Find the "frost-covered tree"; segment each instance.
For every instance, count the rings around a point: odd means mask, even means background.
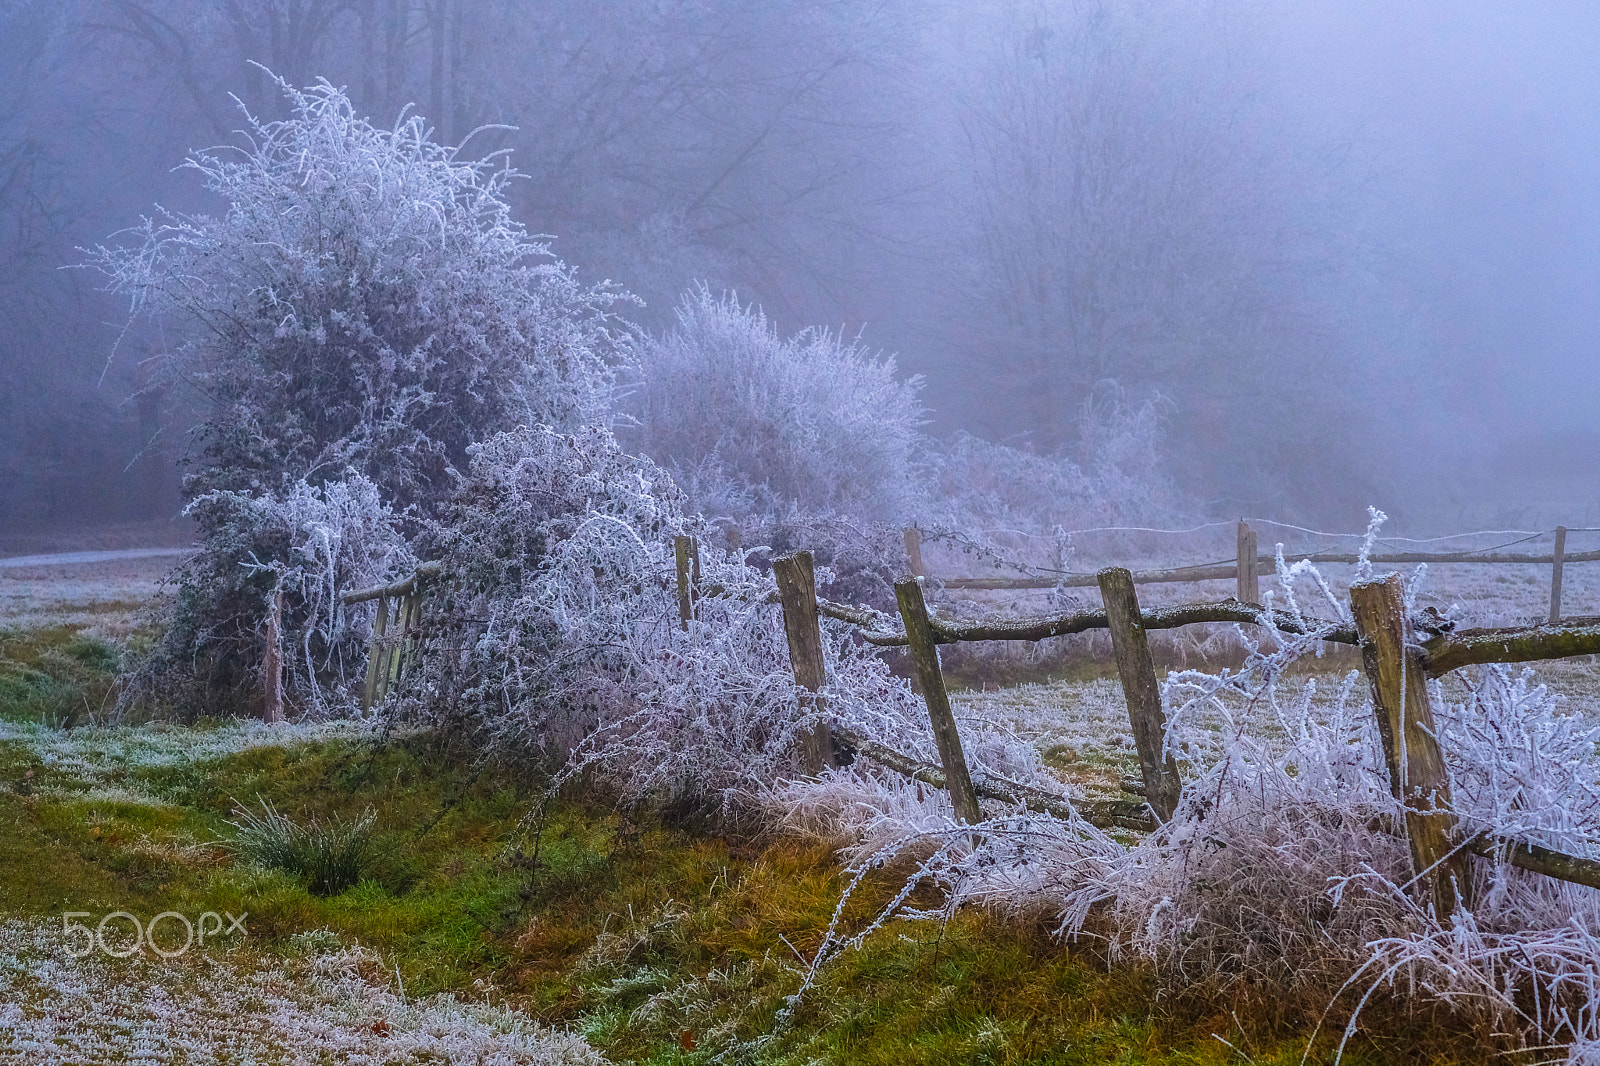
[[[191,460],[190,493],[274,491],[303,477],[314,483],[354,469],[375,481],[386,500],[430,514],[449,497],[469,444],[503,428],[533,421],[572,426],[592,416],[606,402],[615,339],[609,310],[616,294],[580,285],[573,272],[511,216],[505,193],[514,173],[499,154],[473,160],[432,141],[422,119],[413,115],[384,130],[357,116],[344,93],[325,82],[301,91],[280,80],[291,114],[278,122],[247,116],[242,145],[196,151],[185,163],[225,205],[221,215],[159,213],[91,256],[139,316],[149,316],[180,341],[163,355],[167,376],[201,390],[208,407]]]
[[[913,461],[924,413],[917,398],[921,379],[897,380],[894,358],[877,355],[826,330],[809,329],[783,339],[758,308],[741,305],[736,295],[717,297],[701,286],[679,303],[677,329],[642,343],[638,357],[642,382],[631,398],[641,449],[673,470],[694,504],[710,516],[836,511],[860,519],[894,520],[902,517],[913,493]]]

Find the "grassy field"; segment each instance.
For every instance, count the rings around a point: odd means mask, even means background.
[[[1111,967],[1092,945],[1064,945],[1050,936],[1050,914],[1009,917],[965,910],[954,923],[892,922],[825,971],[785,1026],[775,1022],[827,927],[846,880],[825,847],[731,830],[688,817],[668,821],[617,810],[592,794],[574,793],[544,807],[539,775],[507,766],[481,766],[423,734],[381,738],[347,726],[55,729],[13,722],[0,731],[0,886],[12,948],[0,948],[0,968],[59,972],[70,944],[61,915],[77,911],[91,927],[112,912],[245,915],[246,933],[220,938],[168,965],[146,949],[121,978],[181,1004],[198,974],[225,971],[240,983],[301,984],[314,999],[312,955],[353,965],[378,995],[366,1026],[441,992],[580,1035],[613,1060],[664,1063],[712,1061],[913,1063],[1288,1063],[1301,1061],[1309,1019],[1272,1017],[1257,1004],[1154,1002],[1149,976],[1136,967]],[[244,863],[228,847],[240,809],[264,802],[303,824],[377,813],[373,845],[356,886],[336,895],[316,896],[301,876]],[[12,986],[43,1005],[65,987],[94,986],[92,958],[48,981]],[[847,920],[861,920],[892,896],[904,871],[889,870],[852,899]],[[1399,1061],[1382,1048],[1408,1031],[1402,1025],[1345,1057],[1351,1063]],[[172,949],[182,935],[169,920],[157,941]],[[1448,1058],[1451,1046],[1435,1036],[1431,1048]],[[181,1013],[205,1016],[203,1003]]]
[[[1111,962],[1095,942],[1064,944],[1051,935],[1055,915],[961,911],[953,922],[892,921],[824,969],[819,983],[783,1017],[849,879],[826,846],[680,812],[671,818],[618,808],[595,790],[572,789],[549,801],[537,769],[488,763],[428,733],[379,734],[355,723],[98,726],[137,595],[94,601],[68,589],[58,603],[122,602],[111,625],[43,610],[0,632],[0,1004],[0,1061],[41,1062],[27,1048],[58,1047],[63,1061],[137,1061],[137,1046],[162,1048],[162,1060],[589,1062],[702,1063],[1291,1063],[1328,1061],[1342,1024],[1337,1003],[1321,1031],[1316,1013],[1247,997],[1227,1003],[1157,995],[1154,976],[1137,965]],[[1119,686],[1107,667],[1080,661],[1067,677],[957,695],[958,714],[1001,722],[1033,740],[1060,777],[1108,795],[1135,766]],[[234,846],[242,813],[270,807],[301,826],[351,825],[372,812],[372,836],[351,889],[318,895],[305,875],[250,862]],[[1345,1063],[1480,1062],[1493,1041],[1401,1003],[1373,1003]],[[147,946],[126,960],[70,955],[83,933],[64,928],[66,913],[92,928],[117,911],[147,922],[158,914],[244,916],[243,928],[166,960]],[[894,895],[907,871],[887,869],[851,897],[845,921],[863,921]],[[1554,685],[1585,705],[1594,689],[1593,666],[1577,661],[1545,671]],[[1323,683],[1354,664],[1330,659],[1311,668]],[[168,918],[155,944],[172,949],[182,930]],[[129,922],[117,917],[105,928],[112,947]],[[935,903],[923,887],[912,903]]]

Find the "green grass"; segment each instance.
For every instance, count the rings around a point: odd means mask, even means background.
[[[103,716],[114,700],[113,690],[121,653],[110,643],[83,634],[78,626],[59,625],[46,628],[23,630],[0,628],[0,721],[33,722],[68,727]]]
[[[333,896],[358,886],[368,867],[372,852],[372,828],[376,817],[370,807],[351,821],[339,817],[323,820],[314,817],[302,824],[291,819],[263,799],[259,815],[249,806],[241,807],[232,823],[236,831],[232,843],[236,854],[254,865],[287,872],[302,878],[315,896]]]
[[[548,1022],[580,1030],[617,1062],[700,1063],[737,1046],[729,1061],[760,1063],[1299,1063],[1313,1019],[1249,1006],[1157,1001],[1155,981],[1137,966],[1111,966],[1094,948],[1056,942],[1046,921],[963,910],[949,926],[896,920],[829,965],[783,1029],[774,1028],[781,1008],[798,987],[801,964],[818,949],[846,881],[827,849],[811,842],[726,835],[705,824],[630,816],[589,795],[568,795],[540,812],[541,779],[524,769],[476,765],[422,736],[385,743],[344,739],[247,749],[240,754],[79,775],[41,763],[25,738],[0,742],[0,902],[12,914],[54,917],[69,910],[90,912],[90,924],[111,911],[248,914],[245,950],[293,956],[311,945],[358,942],[381,952],[412,994],[448,991],[506,1001]],[[317,896],[302,877],[246,863],[215,841],[233,835],[238,800],[258,797],[297,822],[348,822],[376,810],[370,863],[361,882],[343,893]],[[1359,1042],[1347,1064],[1469,1060],[1448,1032],[1397,1018]],[[847,924],[863,923],[891,896],[904,870],[870,878],[846,908]],[[1310,1061],[1323,1061],[1333,1039],[1325,1033]]]

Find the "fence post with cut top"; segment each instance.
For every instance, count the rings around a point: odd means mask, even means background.
[[[818,616],[813,557],[810,552],[802,551],[772,559],[772,565],[778,586],[793,674],[798,686],[815,694],[825,685],[825,663]],[[830,731],[826,721],[819,719],[815,727],[802,734],[802,764],[806,773],[817,776],[826,767],[834,764]],[[821,696],[802,697],[802,710],[813,710],[820,715],[827,705]]]
[[[694,616],[694,585],[699,575],[698,547],[693,538],[686,535],[675,535],[673,539],[676,568],[676,587],[681,626],[686,630]]]
[[[1402,580],[1397,573],[1380,580],[1350,586],[1352,612],[1371,690],[1393,794],[1404,804],[1407,831],[1416,872],[1431,901],[1438,921],[1446,926],[1459,903],[1471,906],[1471,885],[1467,853],[1459,849],[1448,774],[1437,739],[1424,667],[1411,635]]]
[[[1244,520],[1240,518],[1237,528],[1237,598],[1243,603],[1260,603],[1259,584],[1259,577],[1257,569],[1258,553],[1257,534]]]
[[[1107,616],[1117,668],[1129,710],[1130,722],[1140,762],[1147,802],[1160,822],[1169,821],[1181,796],[1181,781],[1174,758],[1165,751],[1166,722],[1146,633],[1131,572],[1118,566],[1100,570],[1097,576]]]
[[[906,527],[903,532],[905,550],[907,555],[910,574],[915,577],[925,577],[926,573],[922,556],[920,530],[915,527]]]
[[[1567,529],[1563,526],[1556,526],[1552,557],[1552,580],[1549,621],[1553,624],[1559,622],[1561,615],[1561,599],[1564,557]]]
[[[969,824],[981,821],[982,817],[965,759],[958,730],[940,668],[936,639],[928,617],[922,588],[913,575],[895,583],[897,603],[907,632],[910,653],[926,703],[957,820]]]

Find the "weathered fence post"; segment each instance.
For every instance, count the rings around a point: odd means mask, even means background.
[[[920,529],[914,527],[906,527],[903,532],[905,549],[907,554],[910,574],[915,577],[921,578],[926,576],[921,549]]]
[[[267,620],[266,644],[263,665],[265,703],[263,717],[267,724],[280,724],[286,721],[283,704],[283,686],[282,625],[283,591],[281,584],[275,587]]]
[[[686,535],[677,535],[673,537],[677,577],[677,596],[681,625],[686,631],[694,615],[694,585],[699,575],[698,547],[693,538]]]
[[[399,630],[393,639],[393,648],[389,662],[389,671],[385,685],[385,694],[397,685],[412,655],[413,634],[420,619],[420,595],[414,583],[412,589],[400,598],[396,611],[396,617]]]
[[[969,824],[981,821],[982,817],[963,752],[959,734],[942,676],[935,637],[928,616],[922,589],[914,576],[903,579],[895,584],[897,602],[909,640],[909,648],[926,703],[957,820]]]
[[[1561,592],[1567,527],[1557,525],[1555,532],[1555,539],[1552,558],[1552,582],[1549,620],[1552,624],[1560,621],[1561,609]]]
[[[813,558],[810,552],[803,551],[773,559],[772,563],[779,590],[792,668],[796,684],[812,693],[818,692],[825,683],[825,665],[818,617]],[[802,735],[802,762],[805,773],[819,775],[825,767],[834,765],[830,732],[827,722],[820,719],[816,726]],[[813,709],[819,714],[826,709],[823,697],[802,697],[802,709]]]
[[[1181,795],[1181,781],[1174,758],[1164,750],[1166,723],[1153,663],[1131,573],[1126,568],[1114,567],[1099,571],[1097,577],[1106,610],[1116,663],[1128,706],[1131,725],[1140,762],[1146,798],[1155,816],[1162,822],[1169,821]]]
[[[1241,602],[1258,604],[1260,600],[1257,566],[1258,554],[1257,536],[1254,530],[1241,518],[1237,527],[1237,597]]]
[[[1456,826],[1447,771],[1437,739],[1423,665],[1412,642],[1402,580],[1397,573],[1380,580],[1350,586],[1353,615],[1372,694],[1392,790],[1405,806],[1407,831],[1416,872],[1427,887],[1438,920],[1446,926],[1459,901],[1470,906],[1471,886],[1466,852],[1455,848]]]
[[[379,684],[380,678],[386,677],[386,667],[383,661],[386,647],[384,640],[386,632],[389,609],[389,598],[385,595],[380,595],[377,599],[377,609],[372,636],[371,649],[369,653],[367,675],[362,704],[362,710],[370,709],[378,700]]]

